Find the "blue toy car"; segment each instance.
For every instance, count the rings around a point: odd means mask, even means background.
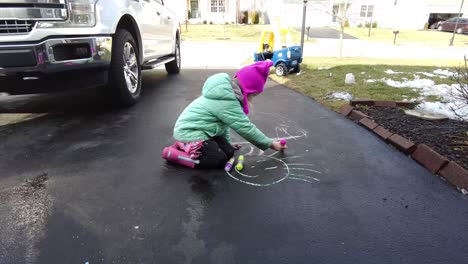
[[[269,60],[273,61],[275,68],[276,66],[275,73],[279,76],[284,76],[291,72],[292,73],[300,73],[300,63],[302,63],[302,54],[300,46],[292,46],[271,52],[265,51],[267,52],[256,52],[254,55],[254,62],[260,61]]]
[[[275,36],[274,32],[270,31],[263,31],[261,36],[258,50],[254,54],[254,62],[260,61],[269,60],[273,61],[275,68],[276,66],[275,73],[279,76],[284,76],[291,72],[296,73],[300,72],[300,63],[302,63],[302,51],[301,46],[296,45],[286,46],[281,45],[281,43],[276,42],[276,46],[281,46],[281,48],[275,50],[273,46],[275,43]],[[287,36],[289,39],[289,31],[285,30],[281,30],[280,34],[288,35]],[[281,40],[281,37],[276,40]]]

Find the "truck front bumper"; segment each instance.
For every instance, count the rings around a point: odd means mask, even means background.
[[[12,93],[32,93],[59,87],[64,88],[71,88],[89,86],[88,81],[95,85],[103,85],[107,80],[106,74],[98,74],[105,72],[109,68],[111,60],[112,38],[109,36],[97,36],[95,37],[63,38],[54,38],[43,41],[39,43],[27,44],[0,44],[0,91],[4,91]]]

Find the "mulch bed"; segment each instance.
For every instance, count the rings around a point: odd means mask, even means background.
[[[402,109],[396,108],[382,108],[359,106],[358,109],[367,115],[376,122],[392,132],[397,133],[417,144],[425,144],[442,155],[468,169],[468,122],[453,120],[430,121],[406,115]]]

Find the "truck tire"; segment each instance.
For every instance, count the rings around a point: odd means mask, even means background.
[[[180,40],[179,37],[176,37],[175,50],[173,55],[175,56],[175,60],[172,61],[165,64],[166,71],[170,74],[177,74],[180,72],[181,66],[180,44]]]
[[[280,62],[280,63],[276,65],[276,67],[275,72],[277,76],[286,76],[288,73],[288,69],[286,65],[282,62]]]
[[[109,72],[109,82],[108,89],[115,102],[116,103],[121,106],[131,106],[137,102],[140,96],[141,86],[142,84],[141,71],[138,47],[131,33],[124,29],[118,29],[113,37],[112,50],[111,64]]]

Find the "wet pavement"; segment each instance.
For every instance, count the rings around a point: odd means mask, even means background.
[[[251,120],[270,137],[288,139],[289,150],[282,154],[269,150],[264,153],[235,137],[243,146],[241,153],[247,155],[243,172],[197,171],[169,165],[159,157],[162,148],[172,143],[171,135],[174,122],[185,106],[198,96],[204,79],[217,71],[183,70],[179,76],[168,76],[161,70],[144,74],[144,90],[140,103],[130,109],[114,109],[103,106],[95,89],[61,95],[29,96],[0,98],[0,112],[47,113],[47,115],[23,122],[0,127],[0,263],[276,263],[465,263],[468,258],[468,198],[459,193],[410,159],[370,134],[365,129],[326,109],[314,101],[270,81],[264,94],[255,98]]]

